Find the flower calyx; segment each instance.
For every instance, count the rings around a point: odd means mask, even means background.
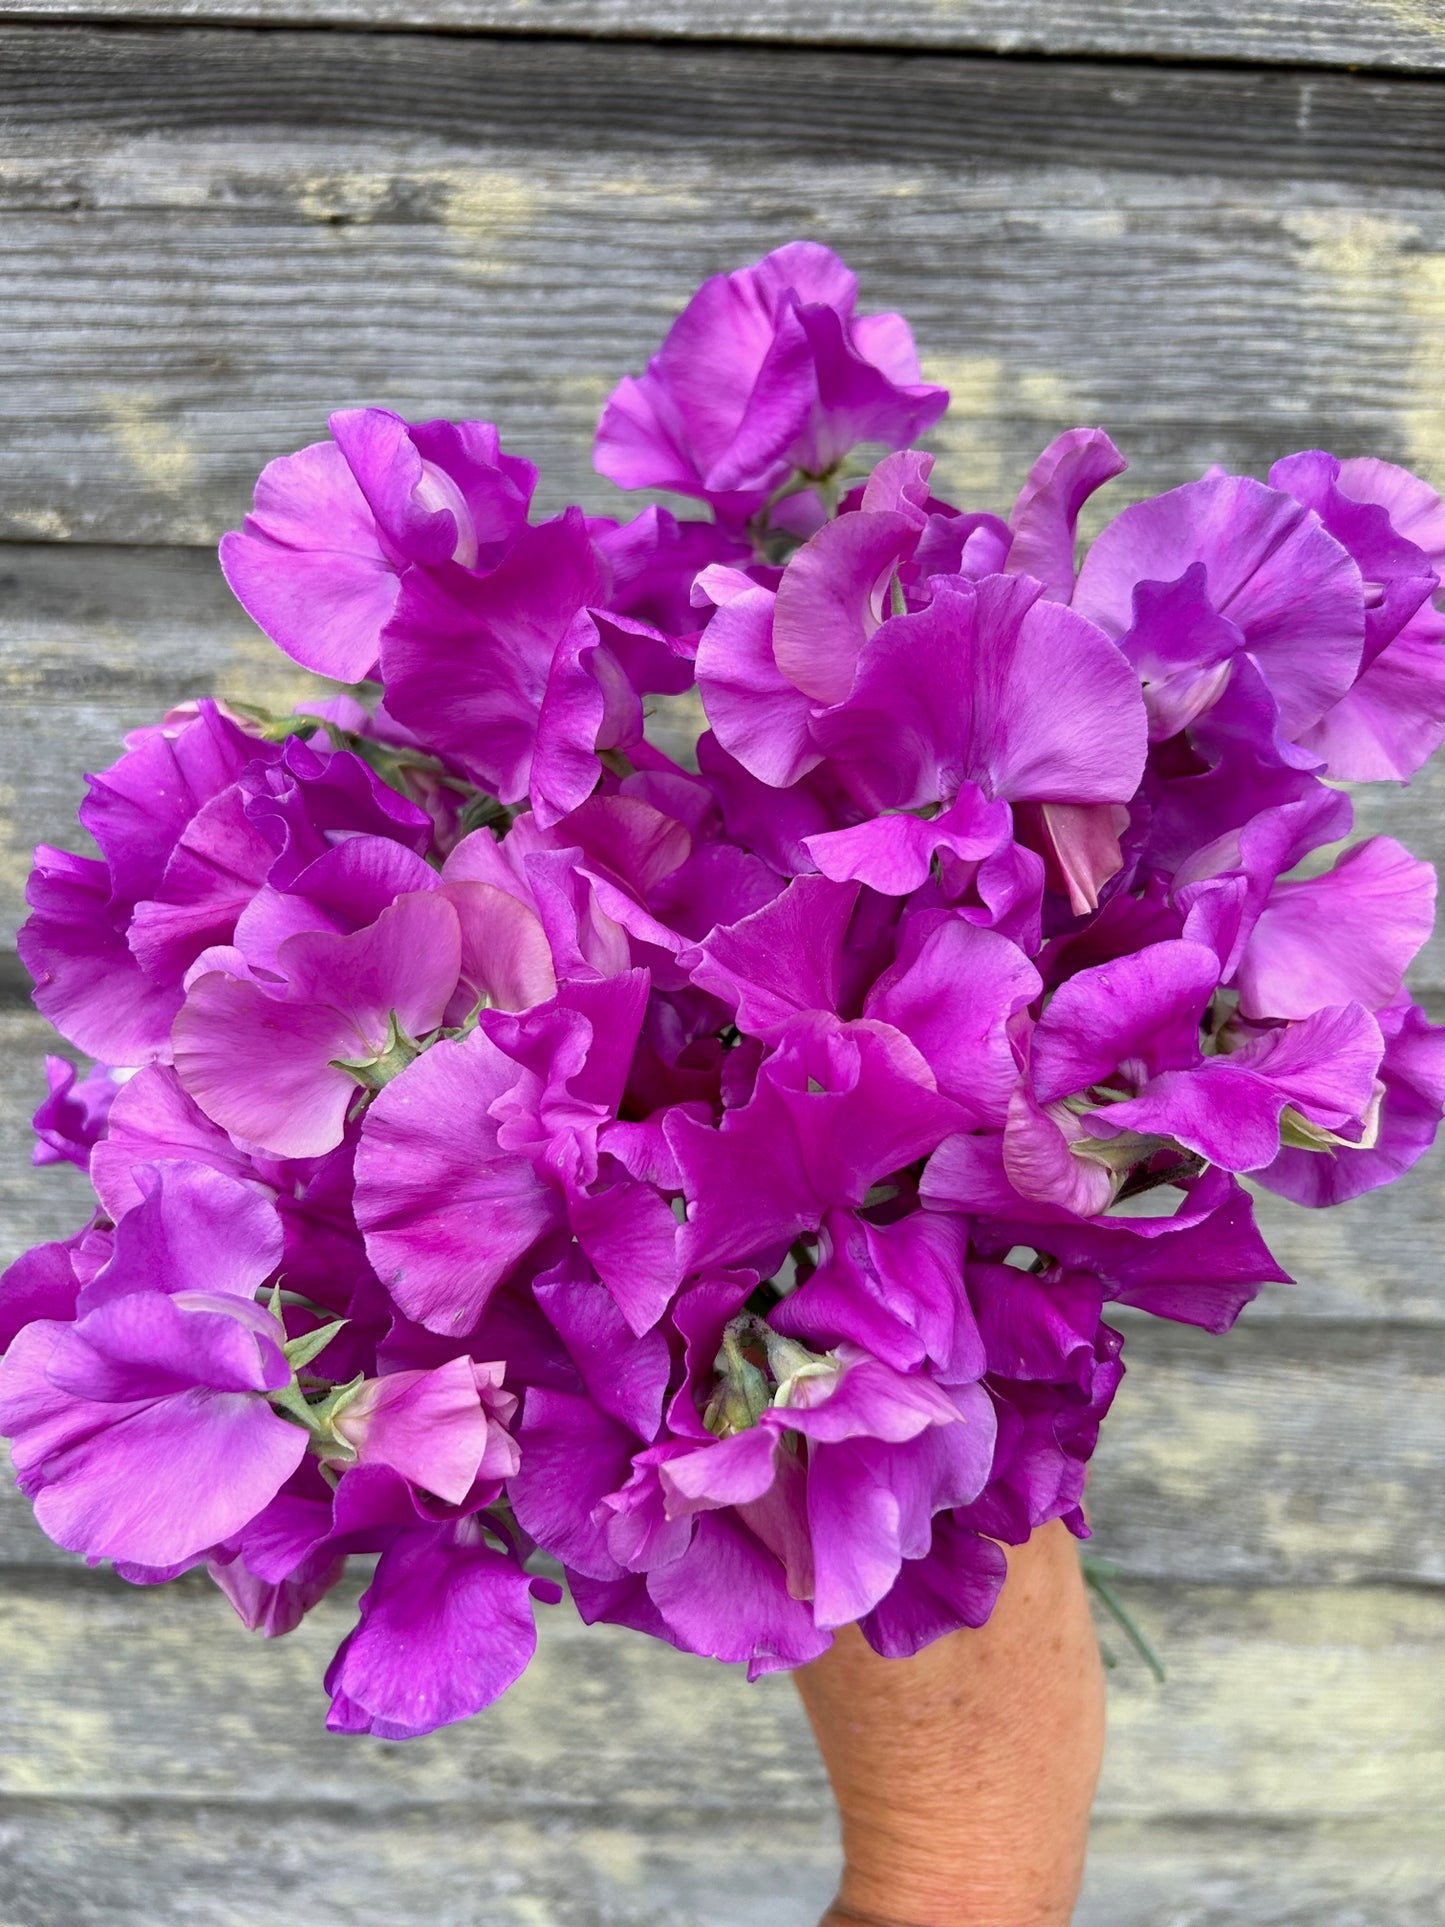
[[[389,1014],[386,1040],[380,1052],[369,1058],[331,1060],[331,1067],[344,1071],[365,1090],[371,1093],[381,1090],[421,1055],[426,1046],[426,1042],[411,1038],[402,1027],[396,1014],[394,1010]]]

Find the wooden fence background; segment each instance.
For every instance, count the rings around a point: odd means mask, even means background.
[[[212,556],[266,458],[317,437],[338,403],[487,416],[544,466],[546,504],[606,502],[587,455],[599,403],[701,277],[801,233],[835,244],[859,268],[869,300],[910,313],[929,369],[956,393],[936,443],[944,483],[974,506],[1005,507],[1036,448],[1073,421],[1103,421],[1134,459],[1124,492],[1166,487],[1214,460],[1256,471],[1301,445],[1388,454],[1445,483],[1445,4],[1434,0],[560,0],[45,0],[0,14],[0,942],[11,943],[33,840],[66,840],[82,771],[112,761],[120,731],[207,687],[284,702],[298,681],[228,601]],[[234,1927],[260,1919],[417,1927],[807,1927],[832,1887],[835,1847],[821,1775],[786,1678],[752,1687],[716,1667],[550,1615],[539,1665],[491,1714],[403,1749],[324,1735],[320,1672],[348,1611],[332,1601],[288,1642],[251,1641],[203,1583],[140,1594],[53,1553],[8,1491],[0,1514],[0,1927]],[[1112,1737],[1082,1927],[1436,1927],[1445,1914],[1445,1304],[1440,1161],[1393,1191],[1320,1217],[1264,1212],[1299,1286],[1271,1292],[1227,1342],[1140,1322],[1093,1488],[1098,1534],[1170,1670],[1162,1689],[1125,1656],[1111,1683]],[[70,1227],[82,1208],[74,1173],[29,1171],[27,1128],[46,1042],[11,950],[0,960],[0,1256]],[[1363,802],[1361,823],[1445,856],[1445,772]],[[1445,1005],[1445,938],[1420,959],[1418,987]]]

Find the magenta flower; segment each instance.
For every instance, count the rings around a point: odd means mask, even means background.
[[[1403,990],[1374,1016],[1384,1039],[1384,1054],[1378,1065],[1377,1108],[1357,1142],[1332,1143],[1329,1157],[1294,1148],[1283,1148],[1269,1166],[1255,1173],[1259,1183],[1303,1205],[1318,1206],[1340,1202],[1394,1180],[1415,1165],[1435,1141],[1445,1103],[1445,1027],[1433,1025]]]
[[[491,1482],[493,1498],[520,1463],[518,1451],[506,1428],[516,1409],[517,1399],[502,1390],[503,1366],[460,1357],[430,1371],[404,1371],[365,1381],[340,1407],[331,1428],[360,1464],[386,1464],[418,1487],[453,1505],[465,1502],[479,1478]]]
[[[1405,969],[1429,936],[1434,920],[1436,880],[1432,867],[1414,858],[1391,838],[1377,837],[1347,850],[1330,871],[1312,878],[1276,880],[1251,927],[1237,969],[1241,1012],[1250,1018],[1302,1018],[1324,1007],[1354,1001],[1376,1010],[1396,997]]]
[[[485,572],[496,567],[525,528],[536,472],[531,464],[502,452],[495,427],[480,422],[408,424],[385,409],[353,409],[331,415],[332,439],[269,463],[257,484],[255,504],[242,529],[222,538],[220,562],[233,593],[268,636],[303,666],[342,682],[357,683],[372,675],[403,574],[409,565]]]
[[[97,1070],[50,1058],[34,1156],[87,1169],[94,1215],[0,1277],[0,1415],[21,1485],[54,1540],[147,1585],[203,1563],[247,1627],[283,1635],[363,1556],[376,1570],[327,1676],[332,1730],[406,1739],[478,1712],[514,1682],[535,1649],[533,1553],[558,1560],[580,1613],[761,1674],[808,1663],[848,1624],[888,1657],[988,1619],[1013,1545],[1055,1519],[1083,1538],[1086,1471],[1125,1367],[1110,1304],[1223,1332],[1279,1269],[1237,1173],[1310,1207],[1345,1200],[1404,1174],[1435,1140],[1445,1106],[1445,1038],[1403,987],[1433,925],[1435,874],[1386,836],[1353,844],[1349,781],[1409,778],[1445,737],[1445,507],[1405,469],[1305,451],[1263,482],[1219,472],[1123,511],[1079,560],[1080,509],[1124,464],[1102,429],[1068,429],[1039,455],[1007,515],[933,494],[932,456],[905,445],[942,411],[898,316],[859,316],[855,279],[828,249],[799,242],[700,289],[645,372],[610,397],[596,441],[604,474],[699,497],[711,519],[528,514],[536,475],[479,422],[409,424],[381,408],[334,415],[331,439],[271,465],[222,562],[240,600],[293,659],[359,688],[285,719],[198,703],[133,736],[81,809],[98,856],[39,850],[21,944],[40,1006]],[[841,464],[865,442],[891,450],[854,486]]]
[[[1179,1200],[1173,1213],[1154,1217],[1103,1216],[1085,1221],[1035,1205],[1018,1216],[991,1217],[973,1226],[980,1247],[1001,1257],[1020,1244],[1037,1250],[1061,1266],[1090,1273],[1100,1279],[1106,1298],[1215,1332],[1225,1332],[1266,1282],[1292,1282],[1269,1252],[1255,1224],[1251,1198],[1236,1179],[1217,1169],[1178,1179]],[[924,1176],[925,1203],[932,1203],[946,1191],[945,1158],[941,1155]]]
[[[33,913],[16,938],[21,957],[35,981],[35,1004],[75,1046],[93,1057],[118,1065],[142,1063],[164,1053],[171,1022],[181,1002],[183,971],[206,944],[225,941],[271,859],[268,845],[245,821],[237,779],[255,760],[272,760],[278,752],[246,733],[212,702],[131,735],[126,755],[91,784],[79,817],[103,853],[100,862],[40,846],[26,895]]]
[[[555,1601],[560,1592],[550,1581],[529,1577],[513,1559],[490,1544],[474,1519],[464,1518],[452,1525],[399,1532],[388,1542],[361,1603],[359,1625],[343,1642],[326,1674],[326,1691],[333,1697],[327,1727],[335,1732],[366,1732],[391,1740],[414,1737],[476,1713],[494,1701],[523,1672],[535,1649],[536,1633],[530,1604],[533,1596]]]
[[[274,1413],[265,1397],[291,1382],[281,1327],[254,1299],[281,1258],[281,1232],[274,1208],[258,1190],[192,1164],[154,1166],[151,1192],[118,1226],[114,1254],[77,1297],[74,1321],[27,1324],[0,1362],[0,1424],[11,1439],[17,1475],[48,1535],[69,1549],[155,1568],[180,1567],[239,1529],[275,1495],[306,1453],[306,1432]]]
[[[794,1020],[761,1068],[750,1101],[727,1111],[716,1129],[681,1111],[667,1123],[688,1202],[688,1219],[681,1233],[680,1254],[685,1271],[781,1255],[796,1235],[819,1227],[830,1208],[859,1208],[873,1186],[928,1152],[961,1123],[965,1113],[940,1091],[926,1061],[902,1033],[874,1020],[850,1023],[817,1013]]]
[[[779,1385],[774,1402],[753,1428],[661,1464],[658,1473],[673,1516],[728,1505],[757,1506],[773,1489],[790,1432],[807,1441],[805,1499],[815,1624],[826,1630],[859,1619],[876,1606],[894,1583],[903,1560],[923,1557],[929,1548],[933,1515],[974,1500],[986,1482],[993,1455],[994,1412],[986,1393],[977,1384],[946,1389],[924,1376],[901,1374],[845,1345],[836,1354],[818,1360],[796,1347],[800,1368]]]
[[[121,1086],[107,1065],[96,1066],[81,1079],[74,1064],[63,1058],[47,1054],[45,1066],[49,1095],[35,1112],[32,1123],[36,1139],[31,1162],[38,1167],[66,1161],[86,1170],[89,1165],[92,1148],[104,1134],[107,1117]]]
[[[1013,822],[1005,803],[1039,804],[1038,831],[1080,910],[1097,903],[1097,889],[1120,864],[1114,808],[1127,802],[1139,782],[1145,750],[1145,716],[1135,679],[1109,639],[1022,577],[935,578],[928,605],[885,618],[880,599],[913,526],[902,512],[871,510],[866,506],[826,528],[803,548],[776,596],[761,588],[714,585],[725,596],[698,647],[698,680],[709,718],[723,747],[769,785],[788,787],[827,761],[865,814],[861,823],[806,837],[806,849],[823,874],[902,894],[921,885],[936,852],[976,865],[1008,843]],[[1106,812],[1103,844],[1092,833],[1099,806]],[[814,584],[834,578],[826,595]]]
[[[815,243],[795,242],[748,268],[707,280],[676,322],[642,378],[625,378],[606,405],[598,431],[595,456],[597,470],[624,488],[661,487],[709,499],[726,515],[743,515],[795,470],[816,478],[830,473],[853,446],[870,441],[898,448],[914,440],[944,412],[948,392],[923,383],[908,325],[897,315],[856,316],[857,279],[833,253]]]
[[[1353,685],[1300,740],[1325,760],[1334,776],[1352,780],[1408,780],[1445,740],[1445,660],[1440,653],[1445,621],[1433,604],[1445,566],[1445,509],[1437,492],[1404,469],[1365,457],[1344,461],[1312,451],[1275,464],[1269,480],[1316,511],[1327,529],[1354,556],[1365,583],[1366,625],[1361,671]]]
[[[487,1012],[469,1037],[436,1045],[384,1090],[367,1112],[358,1159],[357,1215],[372,1263],[405,1314],[438,1333],[461,1334],[472,1331],[493,1293],[516,1264],[548,1239],[573,1234],[636,1332],[654,1325],[677,1282],[674,1215],[652,1186],[635,1178],[609,1145],[646,999],[645,975],[635,971],[599,983],[562,986],[554,1002],[517,1018]]]
[[[1359,673],[1366,629],[1365,592],[1358,565],[1316,514],[1294,497],[1245,477],[1217,474],[1126,509],[1092,543],[1075,585],[1072,607],[1114,636],[1142,679],[1155,736],[1172,735],[1210,707],[1244,664],[1258,672],[1277,707],[1280,730],[1296,741],[1345,695]]]
[[[461,935],[455,911],[440,893],[418,892],[398,898],[368,926],[347,936],[308,930],[284,940],[276,952],[282,980],[253,978],[239,952],[214,952],[192,981],[173,1031],[177,1075],[204,1112],[226,1130],[279,1157],[312,1157],[339,1146],[359,1082],[385,1083],[441,1023],[461,972]]]

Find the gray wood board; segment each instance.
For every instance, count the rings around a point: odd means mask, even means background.
[[[207,543],[240,517],[262,462],[321,433],[329,407],[376,400],[412,413],[487,414],[544,466],[543,503],[618,504],[589,468],[590,433],[610,385],[643,362],[670,315],[702,277],[803,232],[835,244],[859,266],[867,303],[910,313],[928,369],[955,389],[955,412],[935,437],[942,483],[976,506],[1006,507],[1036,449],[1069,422],[1103,420],[1135,460],[1114,502],[1176,482],[1216,460],[1253,470],[1303,444],[1377,450],[1445,479],[1441,344],[1445,307],[1445,92],[1431,82],[812,52],[474,40],[375,35],[0,29],[0,361],[0,532],[13,537]]]
[[[294,1634],[269,1644],[242,1632],[224,1601],[201,1579],[139,1592],[116,1583],[61,1587],[11,1579],[0,1605],[0,1790],[9,1799],[225,1801],[268,1810],[311,1801],[378,1815],[419,1806],[468,1803],[490,1820],[539,1811],[623,1817],[640,1832],[665,1831],[680,1820],[752,1812],[784,1820],[817,1812],[824,1779],[786,1675],[747,1687],[741,1674],[619,1629],[581,1628],[567,1605],[542,1610],[538,1658],[517,1686],[479,1717],[402,1747],[326,1735],[320,1679],[329,1653],[352,1623],[354,1592],[331,1595]],[[1445,1767],[1445,1701],[1436,1689],[1445,1655],[1445,1614],[1434,1596],[1382,1587],[1297,1590],[1134,1586],[1128,1596],[1140,1623],[1165,1654],[1165,1685],[1125,1658],[1111,1676],[1112,1753],[1098,1804],[1101,1819],[1207,1824],[1241,1813],[1281,1827],[1325,1819],[1437,1828]]]
[[[853,0],[743,0],[722,12],[697,0],[17,0],[7,0],[3,14],[39,20],[92,20],[320,25],[358,28],[415,27],[444,31],[736,40],[1049,54],[1435,69],[1445,65],[1445,24],[1430,0],[1318,0],[1306,10],[1287,0],[1255,0],[1246,8],[1216,0],[1072,0],[1064,8],[1043,0]]]
[[[312,1806],[272,1813],[218,1805],[0,1804],[6,1927],[252,1927],[259,1913],[349,1927],[636,1927],[806,1927],[822,1910],[836,1880],[837,1855],[830,1818],[730,1817],[702,1827],[679,1818],[664,1832],[607,1816],[494,1820],[471,1804],[360,1818],[345,1808]],[[1241,1824],[1202,1828],[1100,1821],[1094,1828],[1085,1890],[1073,1927],[1382,1927],[1439,1927],[1442,1841],[1420,1831],[1337,1825],[1280,1829]]]

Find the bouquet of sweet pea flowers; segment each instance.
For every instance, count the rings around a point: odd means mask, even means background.
[[[21,945],[40,1009],[94,1070],[53,1057],[36,1156],[88,1169],[97,1210],[72,1237],[27,1252],[0,1289],[0,1423],[41,1525],[55,1542],[147,1585],[203,1564],[249,1627],[284,1634],[365,1554],[375,1570],[326,1678],[333,1729],[401,1739],[474,1714],[523,1672],[559,1565],[580,1612],[761,1673],[811,1660],[849,1623],[888,1656],[988,1618],[1011,1545],[1056,1518],[1081,1535],[1084,1472],[1123,1369],[1113,1303],[1222,1332],[1278,1268],[1240,1176],[1310,1207],[1393,1181],[1428,1149],[1445,1104],[1445,1041],[1401,986],[1433,922],[1434,872],[1385,836],[1351,845],[1348,781],[1409,779],[1445,737],[1445,506],[1425,483],[1386,461],[1296,453],[1260,481],[1219,471],[1118,512],[1075,565],[1080,507],[1126,465],[1101,429],[1066,431],[1035,462],[1007,519],[935,498],[919,440],[945,410],[900,316],[857,314],[855,277],[824,247],[800,241],[701,287],[641,377],[621,382],[602,414],[595,460],[614,483],[695,497],[706,515],[528,519],[536,471],[480,422],[410,424],[377,407],[335,414],[330,439],[272,463],[220,561],[236,597],[281,651],[329,683],[289,717],[202,699],[133,734],[79,811],[99,857],[38,850]]]

